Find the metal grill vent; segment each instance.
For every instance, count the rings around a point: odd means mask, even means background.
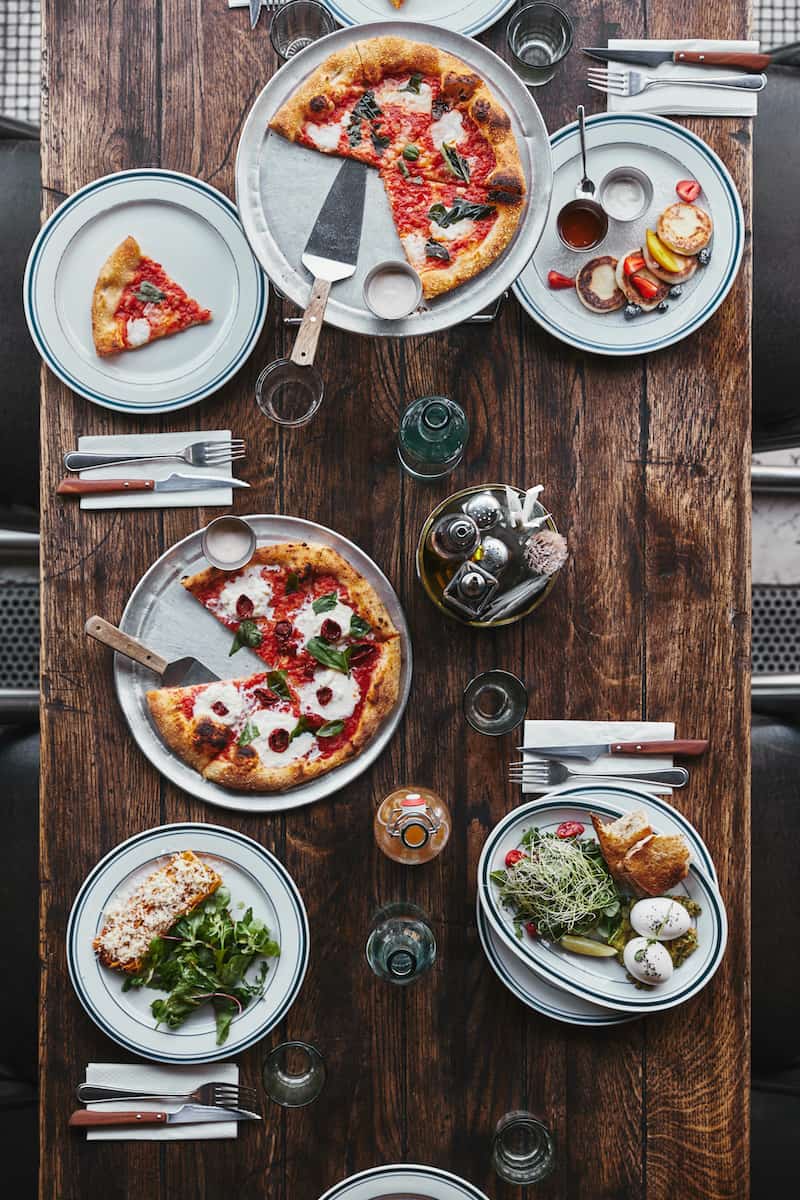
[[[38,581],[34,580],[5,580],[0,583],[0,688],[39,689],[39,642],[40,638]]]
[[[754,585],[752,592],[752,668],[754,673],[800,673],[800,586]]]

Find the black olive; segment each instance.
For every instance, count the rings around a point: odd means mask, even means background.
[[[680,297],[683,293],[683,289],[682,285],[675,285],[670,288],[669,295],[674,298]]]
[[[710,248],[706,247],[699,252],[697,258],[700,265],[704,267],[709,264],[711,257],[711,252]]]
[[[641,306],[634,304],[628,304],[624,310],[624,316],[627,321],[633,319],[641,314],[642,310]]]

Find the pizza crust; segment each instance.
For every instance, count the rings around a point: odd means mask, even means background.
[[[306,121],[323,122],[326,115],[334,110],[353,88],[362,84],[363,76],[360,57],[355,44],[333,54],[311,74],[302,86],[294,92],[275,114],[269,124],[269,128],[291,141],[297,141]]]
[[[129,236],[111,253],[101,269],[94,287],[91,312],[93,338],[97,355],[104,356],[115,354],[125,349],[124,339],[115,316],[124,289],[133,280],[142,258],[140,247],[134,238]]]
[[[169,749],[198,772],[203,773],[216,756],[224,750],[228,742],[228,733],[224,726],[208,720],[197,721],[187,716],[183,708],[183,699],[195,689],[176,687],[156,689],[147,692],[146,697],[151,717],[156,728]]]
[[[425,298],[431,299],[461,285],[481,272],[500,256],[514,236],[520,217],[519,208],[501,208],[487,236],[473,245],[467,245],[463,250],[451,249],[452,260],[448,266],[439,267],[416,264],[409,260],[421,279]]]

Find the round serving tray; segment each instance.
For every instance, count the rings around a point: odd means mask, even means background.
[[[328,773],[286,791],[266,794],[233,791],[206,780],[167,748],[150,721],[145,692],[158,686],[157,676],[125,658],[115,654],[114,673],[117,696],[135,742],[152,764],[170,781],[193,796],[223,808],[247,812],[280,811],[307,805],[347,786],[373,763],[392,738],[407,704],[412,678],[412,656],[410,636],[404,612],[392,585],[374,561],[356,545],[334,531],[310,521],[277,514],[246,516],[261,545],[292,541],[305,541],[334,547],[372,585],[388,611],[402,639],[402,660],[399,697],[395,708],[361,754]],[[120,621],[120,628],[170,660],[193,654],[222,678],[243,677],[264,669],[263,661],[243,647],[233,661],[229,656],[231,633],[208,614],[180,584],[181,578],[208,566],[201,547],[200,529],[167,550],[144,575],[131,594]]]
[[[404,337],[429,334],[456,325],[483,309],[510,287],[533,254],[547,222],[552,184],[550,144],[544,121],[527,88],[506,63],[486,47],[462,35],[429,25],[394,19],[335,31],[288,61],[260,92],[244,124],[236,160],[236,196],[244,231],[259,262],[280,292],[303,309],[309,300],[312,279],[299,261],[324,200],[341,164],[341,159],[293,144],[269,130],[268,123],[276,111],[330,54],[357,41],[389,35],[432,44],[458,56],[482,76],[510,115],[518,143],[528,189],[524,212],[511,244],[500,258],[481,274],[404,320],[383,321],[365,307],[361,293],[365,276],[374,265],[394,254],[404,257],[377,171],[368,169],[362,238],[356,272],[351,278],[334,285],[324,318],[329,324],[348,331],[375,336]]]

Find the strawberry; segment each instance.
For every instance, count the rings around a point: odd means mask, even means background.
[[[687,203],[693,203],[701,193],[701,185],[696,180],[681,180],[676,185],[676,191],[681,200]]]
[[[634,275],[638,271],[642,270],[646,265],[643,255],[637,251],[627,256],[624,262],[623,267],[624,273],[626,277]]]
[[[575,287],[575,279],[566,276],[554,270],[548,271],[547,281],[550,288],[554,290],[560,290]]]
[[[661,286],[656,282],[640,274],[633,274],[630,281],[642,297],[647,301],[654,299],[658,294]]]

